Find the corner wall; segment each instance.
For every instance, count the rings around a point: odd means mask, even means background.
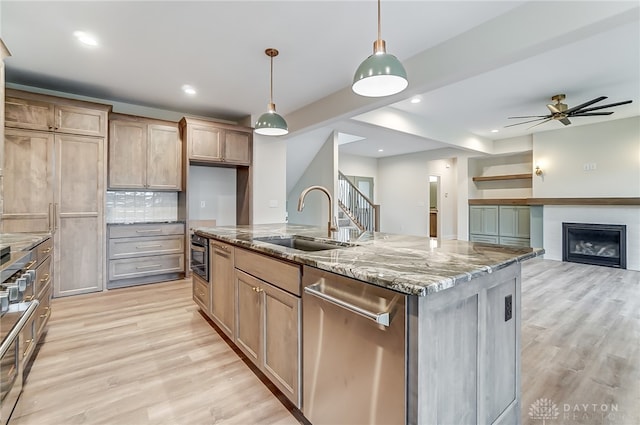
[[[305,206],[302,212],[297,212],[297,205],[300,194],[307,187],[317,185],[327,188],[335,201],[336,188],[338,173],[338,153],[337,132],[332,132],[288,195],[287,202],[288,223],[322,226],[326,226],[328,222],[328,201],[325,195],[317,191],[310,192],[305,199]],[[333,217],[337,214],[336,205],[334,205]]]
[[[285,223],[287,198],[286,193],[286,157],[287,151],[286,142],[282,139],[259,135],[254,133],[253,144],[253,224]]]

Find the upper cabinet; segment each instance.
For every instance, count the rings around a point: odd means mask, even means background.
[[[74,101],[35,94],[7,89],[5,103],[5,126],[15,128],[34,130],[49,131],[71,134],[93,136],[106,136],[105,131],[108,114],[103,105],[98,108],[91,108],[91,103],[86,107],[73,105]]]
[[[109,126],[109,148],[108,185],[109,189],[165,190],[170,191],[180,191],[182,187],[182,152],[179,131],[177,123],[154,120],[119,114],[111,114]]]
[[[191,118],[184,118],[179,122],[184,141],[187,145],[188,158],[190,162],[208,164],[250,166],[252,157],[252,132],[250,128],[239,127]]]

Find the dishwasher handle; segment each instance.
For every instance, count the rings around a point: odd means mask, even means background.
[[[374,322],[387,327],[390,325],[390,316],[389,312],[372,312],[326,293],[319,289],[321,284],[314,284],[304,288],[304,292],[333,304]]]

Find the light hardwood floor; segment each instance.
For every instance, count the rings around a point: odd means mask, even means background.
[[[178,281],[53,300],[53,312],[46,342],[41,348],[10,425],[112,424],[116,425],[169,424],[297,424],[299,417],[273,388],[265,384],[199,313],[191,298],[191,287],[189,281]],[[558,416],[547,418],[546,425],[591,424],[640,425],[640,345],[640,272],[535,259],[523,264],[522,424],[542,424],[543,420],[529,416],[530,405],[543,398],[556,405]]]

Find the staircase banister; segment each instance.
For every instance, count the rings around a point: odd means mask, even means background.
[[[369,198],[358,189],[358,187],[353,184],[342,172],[338,171],[340,176],[351,185],[356,192],[366,200],[369,204],[373,206],[374,204]]]

